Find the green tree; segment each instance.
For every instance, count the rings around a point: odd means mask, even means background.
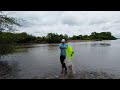
[[[68,39],[68,35],[66,33],[63,38],[67,41]]]
[[[14,25],[17,26],[22,26],[18,23],[18,19],[14,17],[9,17],[11,16],[6,15],[2,12],[0,12],[0,31],[15,31],[16,29],[15,30]]]

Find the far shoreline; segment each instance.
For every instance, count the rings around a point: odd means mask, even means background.
[[[79,42],[91,42],[104,41],[112,41],[110,40],[67,40],[67,43],[72,42],[74,43]],[[25,46],[23,45],[27,45],[40,44],[58,44],[62,42],[56,43],[45,43],[47,42],[37,43],[31,42],[29,43],[25,43],[17,44],[21,46],[21,45]],[[117,38],[116,40],[118,40]]]

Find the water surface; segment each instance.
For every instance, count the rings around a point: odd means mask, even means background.
[[[11,75],[5,76],[5,77],[12,78],[26,79],[37,78],[42,78],[52,76],[56,76],[60,75],[61,70],[61,66],[59,58],[60,51],[58,45],[59,44],[38,44],[34,45],[31,45],[35,47],[28,48],[24,48],[20,50],[22,52],[17,52],[4,57],[0,59],[0,63],[4,64],[1,62],[6,62],[5,66],[10,68],[9,73]],[[69,42],[70,45],[73,46],[75,53],[73,62],[76,74],[83,70],[90,71],[102,71],[113,74],[119,75],[120,73],[120,40],[112,40],[108,41],[103,41],[85,42]],[[3,74],[3,79],[4,77],[4,75]]]

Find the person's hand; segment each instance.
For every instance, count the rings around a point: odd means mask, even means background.
[[[68,47],[61,46],[61,48],[66,49]]]
[[[61,47],[64,48],[64,46]]]
[[[60,46],[60,48],[64,48],[64,46]]]

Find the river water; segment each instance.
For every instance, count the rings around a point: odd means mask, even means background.
[[[59,76],[59,75],[61,71],[61,66],[59,58],[60,52],[58,45],[59,44],[36,44],[34,45],[30,45],[35,47],[27,48],[23,48],[18,52],[11,54],[0,59],[0,62],[7,62],[6,66],[7,65],[10,69],[9,72],[12,74],[5,77],[9,78],[26,79],[42,78],[52,76]],[[70,45],[73,46],[74,52],[75,52],[73,62],[74,68],[76,73],[77,73],[83,70],[90,71],[103,71],[112,74],[119,75],[120,73],[120,40],[110,40],[108,41],[102,41],[84,42],[69,42]],[[4,76],[3,77],[4,79]]]

